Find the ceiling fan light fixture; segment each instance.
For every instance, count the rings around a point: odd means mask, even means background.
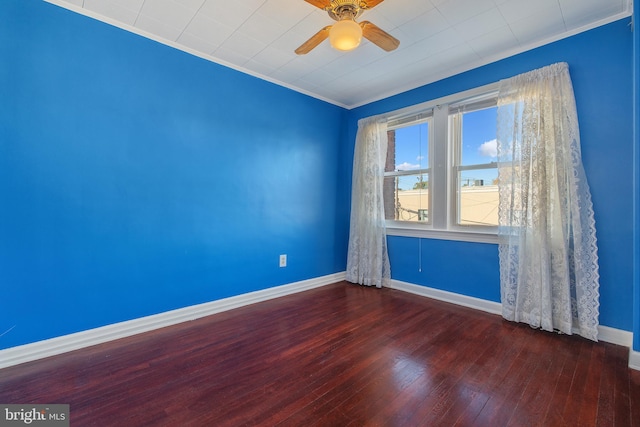
[[[329,34],[329,40],[332,47],[338,50],[345,51],[349,51],[354,49],[359,46],[362,38],[362,28],[353,19],[344,19],[337,22],[331,28]]]
[[[331,47],[343,51],[349,51],[358,47],[363,37],[385,51],[389,52],[395,50],[400,44],[399,40],[369,21],[356,22],[361,13],[378,5],[385,0],[304,0],[308,3],[328,13],[330,18],[337,22],[333,25],[326,25],[295,50],[296,55],[304,55],[308,53],[329,37]]]

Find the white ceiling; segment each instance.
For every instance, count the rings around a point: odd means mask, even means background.
[[[400,40],[400,47],[389,54],[366,40],[353,52],[340,52],[332,49],[327,40],[306,55],[298,56],[293,51],[320,29],[335,22],[323,11],[302,0],[45,0],[55,4],[218,63],[347,108],[351,108],[433,82],[591,28],[631,15],[632,0],[386,0],[357,19],[370,21]]]

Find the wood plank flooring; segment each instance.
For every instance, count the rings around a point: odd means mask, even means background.
[[[71,426],[467,426],[640,426],[640,372],[627,369],[628,348],[534,330],[525,325],[507,322],[496,316],[392,290],[367,288],[344,282],[253,305],[190,322],[45,359],[0,370],[0,403],[70,403]]]

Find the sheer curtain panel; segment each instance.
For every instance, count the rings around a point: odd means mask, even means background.
[[[527,323],[533,327],[568,334],[576,333],[592,340],[597,340],[599,308],[599,274],[594,215],[590,191],[582,164],[578,121],[573,89],[567,63],[559,63],[501,81],[498,104],[499,220],[499,246],[501,293],[503,317],[508,320]]]
[[[352,184],[352,193],[349,242],[346,277],[348,281],[368,286],[381,287],[388,284],[390,277],[390,267],[386,241],[385,218],[383,198],[384,165],[387,147],[387,130],[386,119],[374,118],[360,119],[358,126],[355,148]]]

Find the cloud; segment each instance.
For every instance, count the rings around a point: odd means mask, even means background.
[[[413,164],[406,162],[403,163],[398,165],[396,165],[396,170],[403,171],[409,170],[413,170],[420,169],[420,165],[418,164]]]
[[[425,159],[423,158],[425,157],[420,155],[416,157],[416,161],[417,160],[419,161]]]
[[[497,157],[497,141],[498,140],[495,139],[491,140],[484,143],[479,147],[478,151],[481,156],[491,157],[493,158]]]

